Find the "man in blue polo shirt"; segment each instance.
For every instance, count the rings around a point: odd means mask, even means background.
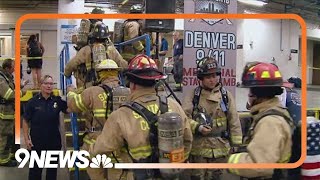
[[[163,33],[160,33],[159,39],[160,41],[160,48],[159,55],[158,68],[162,73],[163,71],[163,67],[165,59],[166,53],[167,55],[168,48],[168,44],[167,40],[163,37]]]
[[[180,39],[180,35],[179,32],[175,31],[173,34],[174,45],[173,46],[173,53],[174,65],[173,69],[174,79],[176,83],[175,86],[175,91],[180,91],[182,90],[182,86],[183,68],[183,39]]]

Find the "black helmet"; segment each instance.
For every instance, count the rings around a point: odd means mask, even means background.
[[[221,69],[217,62],[214,58],[209,57],[205,57],[203,58],[197,62],[197,77],[200,79],[207,75],[214,74],[220,75],[221,73]]]
[[[92,30],[89,35],[90,38],[100,39],[103,40],[108,38],[109,36],[109,32],[108,28],[105,24],[100,21],[99,21],[97,22],[96,22]]]
[[[143,5],[141,4],[134,4],[136,5],[132,5],[130,8],[130,13],[143,13]]]
[[[103,14],[106,12],[100,8],[96,7],[92,10],[91,14]]]

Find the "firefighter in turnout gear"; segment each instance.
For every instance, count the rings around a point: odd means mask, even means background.
[[[15,88],[14,81],[12,73],[14,72],[14,61],[10,59],[3,60],[2,68],[0,70],[0,133],[1,131],[0,138],[0,166],[16,166],[17,162],[14,160],[14,154],[16,149],[14,142],[14,115],[15,111],[14,110],[15,106],[14,102],[15,94]]]
[[[237,146],[242,144],[242,131],[240,121],[237,112],[234,98],[231,93],[222,86],[220,82],[221,69],[218,64],[213,58],[205,57],[198,62],[197,67],[197,76],[200,81],[200,85],[193,90],[187,95],[183,104],[183,107],[187,115],[190,119],[191,128],[194,135],[194,139],[190,156],[190,162],[195,163],[220,163],[227,162],[227,157],[232,146]],[[207,170],[203,169],[195,169],[191,171],[191,179],[197,180],[210,179],[219,180],[223,170],[218,169]]]
[[[80,26],[77,33],[77,38],[76,45],[74,48],[78,51],[83,47],[94,42],[93,39],[88,37],[89,34],[92,30],[97,22],[101,21],[102,22],[104,20],[100,19],[82,19],[80,22]],[[91,14],[104,14],[104,11],[100,8],[97,7],[92,10]],[[89,13],[84,13],[87,14]]]
[[[110,39],[108,38],[109,34],[108,29],[102,22],[96,22],[95,26],[89,35],[90,38],[94,40],[94,43],[81,48],[79,52],[67,63],[64,73],[66,77],[70,77],[73,72],[77,81],[77,87],[79,90],[82,86],[84,89],[93,85],[97,79],[96,78],[96,73],[94,69],[96,63],[104,59],[111,59],[115,61],[119,67],[123,68],[127,68],[127,63],[121,56],[114,46]]]
[[[89,146],[94,143],[98,135],[101,134],[102,129],[109,115],[112,111],[117,109],[124,102],[125,102],[130,91],[129,88],[123,87],[119,85],[118,73],[119,69],[117,65],[113,60],[108,59],[102,61],[96,66],[96,70],[98,75],[98,79],[99,85],[90,87],[86,89],[80,94],[78,94],[70,88],[67,96],[67,100],[69,111],[79,113],[89,111],[93,117],[91,122],[86,122],[90,125],[86,129],[86,134],[83,139],[83,144],[82,149],[89,151]],[[95,169],[88,168],[87,171],[91,178],[91,180],[105,179],[104,174],[104,170],[101,168]],[[113,172],[108,174],[109,178],[114,179],[118,179],[122,171],[119,170]]]
[[[143,34],[142,29],[143,29],[142,25],[142,21],[137,19],[129,19],[125,21],[123,25],[123,36],[124,41],[128,41],[129,40],[137,37],[142,35]],[[129,62],[134,56],[138,54],[142,54],[144,50],[144,46],[142,41],[137,41],[133,43],[125,46],[123,47],[123,51],[121,54],[124,59]],[[130,7],[130,14],[139,14],[143,13],[143,8],[142,4],[137,4]]]
[[[290,160],[292,141],[291,137],[293,126],[293,122],[286,108],[283,108],[279,100],[276,96],[282,94],[282,90],[283,80],[280,72],[277,66],[273,64],[260,62],[250,62],[245,67],[242,76],[242,87],[250,88],[248,94],[250,106],[251,104],[250,112],[252,116],[252,121],[251,126],[244,139],[244,143],[247,144],[246,152],[232,154],[229,158],[228,163],[238,164],[239,163],[286,163]],[[268,169],[229,169],[230,172],[239,176],[255,179],[283,179],[281,178],[274,178],[274,175],[280,170]]]
[[[162,110],[161,109],[160,99],[155,90],[156,80],[164,78],[164,74],[158,70],[155,61],[144,55],[137,55],[130,63],[125,75],[129,83],[131,93],[128,98],[128,102],[139,105],[141,111],[134,110],[128,106],[122,106],[111,114],[108,118],[102,131],[101,135],[99,135],[95,143],[90,148],[90,155],[95,156],[98,154],[109,154],[122,148],[126,148],[128,153],[131,157],[129,162],[155,162],[155,155],[160,151],[156,147],[154,140],[155,127],[158,121],[150,123],[150,116],[143,113],[147,111],[154,116],[159,116]],[[181,106],[174,100],[166,97],[167,101],[166,103],[168,112],[176,112],[182,120],[181,130],[180,131],[183,138],[183,153],[178,155],[173,153],[168,156],[177,157],[176,162],[185,162],[187,159],[191,149],[192,139],[192,134],[188,120]],[[154,170],[144,169],[138,170],[129,170],[130,177],[137,180],[152,179],[159,176],[155,176]],[[159,148],[161,145],[159,141]]]

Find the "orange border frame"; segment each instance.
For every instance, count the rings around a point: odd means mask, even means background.
[[[140,169],[149,168],[190,168],[194,169],[205,168],[294,168],[300,166],[306,158],[306,100],[307,96],[306,87],[306,72],[307,68],[306,51],[307,47],[306,40],[306,24],[302,17],[294,14],[27,14],[20,17],[17,22],[15,27],[15,55],[16,59],[15,68],[15,76],[19,78],[20,72],[20,36],[21,26],[24,21],[32,19],[92,19],[96,18],[103,19],[202,19],[215,19],[219,18],[224,19],[224,18],[233,19],[292,19],[298,21],[301,27],[301,34],[302,74],[302,92],[301,96],[302,102],[302,135],[301,139],[302,145],[302,154],[299,160],[295,163],[264,163],[254,164],[250,163],[240,164],[216,163],[143,163],[137,164],[127,163],[115,164],[115,168],[124,168],[124,167]],[[20,127],[20,81],[16,81],[15,92],[15,127]],[[20,145],[20,128],[15,128],[15,142]]]

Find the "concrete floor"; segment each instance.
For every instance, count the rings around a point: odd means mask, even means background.
[[[9,167],[0,167],[0,180],[27,180],[28,174],[28,168],[24,167],[26,168],[21,169]],[[320,86],[313,86],[308,89],[307,106],[309,108],[320,107]],[[239,112],[240,111],[246,111],[245,106],[247,99],[247,89],[237,88],[236,91],[236,104]],[[58,172],[58,180],[69,180],[69,174],[67,169],[59,169]],[[239,177],[235,177],[229,174],[224,173],[222,180],[239,180]],[[181,92],[176,92],[177,95],[181,100],[183,95]],[[172,87],[175,85],[172,83],[170,83],[170,86]],[[84,178],[80,180],[88,180]],[[43,180],[44,178],[45,177],[43,172]],[[24,147],[23,143],[21,147]]]

